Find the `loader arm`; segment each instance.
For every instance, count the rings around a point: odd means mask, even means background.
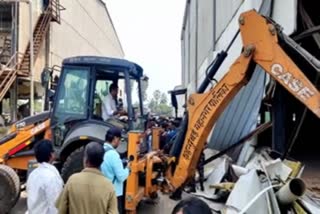
[[[169,183],[173,188],[177,188],[183,185],[194,175],[197,164],[205,143],[213,126],[224,109],[241,88],[249,81],[254,69],[255,65],[259,65],[273,78],[279,83],[289,92],[299,100],[311,111],[320,118],[320,94],[316,87],[314,86],[292,60],[279,45],[276,27],[255,11],[251,10],[242,14],[239,19],[240,29],[244,50],[232,65],[226,74],[212,89],[205,93],[190,95],[188,102],[188,125],[181,152],[174,170],[170,169],[167,172],[167,179]]]

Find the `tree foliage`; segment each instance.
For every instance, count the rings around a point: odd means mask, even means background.
[[[161,94],[160,90],[155,90],[153,93],[153,98],[158,105],[161,97]]]
[[[172,116],[172,107],[168,105],[168,99],[166,94],[161,92],[160,90],[156,90],[153,92],[153,96],[149,103],[148,107],[149,107],[152,113],[159,115],[168,116]]]
[[[167,96],[164,92],[163,94],[162,92],[160,100],[160,104],[166,104],[167,106],[168,100]]]

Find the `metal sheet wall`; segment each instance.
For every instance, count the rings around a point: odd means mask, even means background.
[[[199,68],[203,62],[207,57],[209,53],[213,50],[214,46],[214,19],[215,21],[214,12],[214,1],[210,0],[200,0],[202,1],[198,1],[198,8],[197,29],[197,70],[199,70]]]
[[[221,1],[217,0],[216,2],[215,0],[216,5],[215,16],[216,17],[215,24],[215,38],[218,39],[221,35],[222,33],[230,22],[241,4],[242,4],[244,0],[236,0],[238,1],[230,0],[225,0]]]

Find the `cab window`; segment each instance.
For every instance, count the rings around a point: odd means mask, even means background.
[[[65,74],[62,80],[61,86],[58,93],[56,97],[57,101],[56,107],[55,116],[63,120],[70,116],[78,118],[85,118],[87,113],[88,101],[88,95],[89,69],[83,68],[70,68],[66,67],[64,73]]]

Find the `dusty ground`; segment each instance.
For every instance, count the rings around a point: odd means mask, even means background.
[[[301,161],[305,164],[305,168],[304,171],[302,175],[303,180],[306,182],[308,188],[320,195],[320,157],[318,156],[311,156],[307,157],[304,157],[304,160]]]
[[[306,183],[308,188],[312,190],[316,193],[315,197],[320,197],[320,157],[318,161],[313,158],[310,160],[302,160],[306,164],[302,177]],[[166,195],[160,195],[158,203],[154,204],[143,202],[141,204],[138,208],[138,214],[148,214],[150,213],[155,214],[170,213],[177,202],[172,200]],[[24,214],[26,211],[26,195],[24,191],[21,195],[20,199],[17,204],[13,209],[10,214]],[[184,197],[188,197],[185,194]]]
[[[153,204],[144,202],[138,207],[138,214],[150,214],[150,213],[154,214],[171,213],[172,209],[173,209],[177,202],[173,201],[174,200],[169,199],[167,195],[161,195],[159,199],[157,204]],[[23,192],[17,204],[13,209],[10,214],[24,214],[26,211],[26,194],[24,193]]]
[[[307,156],[296,158],[300,161],[306,166],[302,175],[303,180],[306,182],[308,188],[316,193],[314,196],[320,200],[320,156],[316,155],[309,155]],[[155,214],[170,213],[177,202],[172,200],[166,195],[160,195],[160,197],[157,204],[143,203],[138,207],[138,214],[148,214],[150,213]],[[26,194],[23,192],[21,195],[20,199],[17,204],[13,209],[10,214],[24,214],[26,211]],[[188,197],[186,194],[182,197]]]

